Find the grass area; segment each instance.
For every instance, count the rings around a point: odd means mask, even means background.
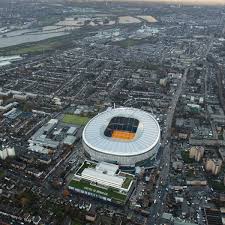
[[[38,22],[39,20],[38,24],[40,27],[53,25],[59,21],[65,19],[61,16],[51,16],[53,15],[39,18]]]
[[[122,188],[123,188],[127,189],[132,181],[133,181],[133,176],[131,176],[127,175],[125,180],[123,184],[122,183]]]
[[[123,48],[126,48],[137,45],[144,43],[145,43],[144,40],[127,39],[126,40],[118,41],[120,42],[115,42],[116,44]]]
[[[65,44],[64,43],[61,39],[57,40],[55,38],[51,38],[44,41],[37,42],[33,43],[29,43],[23,44],[16,46],[12,46],[0,49],[0,54],[3,55],[15,55],[32,54],[40,54],[55,50],[60,48],[64,47]]]
[[[128,61],[124,61],[125,65],[132,68],[137,69],[141,68],[147,70],[158,70],[160,69],[160,65],[156,64],[152,64],[152,62],[151,61],[147,62],[136,61],[130,60],[132,61],[126,60]]]
[[[113,43],[123,48],[128,48],[134,46],[143,44],[148,43],[156,43],[156,40],[158,39],[154,38],[150,37],[152,38],[136,39],[128,39],[116,42]]]
[[[66,45],[63,40],[61,35],[61,37],[55,38],[51,38],[43,41],[31,43],[28,43],[16,46],[13,47],[13,46],[1,49],[0,50],[0,54],[2,55],[6,54],[7,55],[14,55],[33,54],[40,54],[44,53],[65,47]],[[66,37],[64,36],[63,36],[64,38]]]
[[[29,212],[33,209],[32,208],[38,205],[38,196],[34,193],[30,191],[25,191],[21,193],[17,196],[17,199],[20,205],[21,206],[26,210],[30,211]]]
[[[85,168],[95,168],[96,166],[96,164],[85,161],[81,167],[79,169],[76,174],[81,175],[81,174]]]
[[[73,220],[72,225],[84,225],[78,220]]]
[[[191,178],[195,177],[194,169],[189,169],[187,172],[186,176],[189,178]]]
[[[3,177],[5,173],[3,170],[0,170],[0,177]]]
[[[95,186],[91,184],[90,183],[83,180],[80,181],[72,180],[69,185],[71,187],[76,188],[81,190],[85,190],[91,193],[96,194],[103,196],[107,198],[111,198],[113,202],[119,203],[120,204],[124,204],[126,201],[127,196],[125,194],[119,193],[116,189],[112,188],[105,189],[97,186]]]
[[[219,140],[223,140],[223,135],[221,134],[219,134],[218,137]]]
[[[220,182],[216,180],[209,180],[209,182],[212,187],[215,191],[224,192],[225,192],[225,187],[223,183],[221,182],[223,181]]]
[[[6,47],[4,48],[0,48],[0,54],[1,56],[10,55],[16,55],[31,54],[33,55],[45,53],[62,49],[71,48],[72,45],[73,47],[74,40],[80,39],[84,37],[85,37],[86,33],[81,31],[76,30],[70,34],[56,37],[54,37],[44,40],[36,42],[20,44],[20,45]]]
[[[43,53],[52,49],[59,47],[61,45],[57,45],[59,44],[52,42],[54,43],[46,43],[35,45],[30,47],[26,47],[19,49],[17,49],[13,50],[9,53],[17,55],[27,54],[31,54],[36,53],[36,54],[41,53]]]
[[[85,125],[89,120],[89,118],[88,117],[84,117],[75,115],[65,114],[63,120],[64,123],[70,124],[81,125]]]
[[[193,159],[189,158],[189,151],[182,151],[181,154],[183,161],[188,164],[194,163],[196,161]]]

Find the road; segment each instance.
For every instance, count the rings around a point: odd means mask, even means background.
[[[150,213],[147,224],[151,225],[155,224],[159,224],[159,219],[160,219],[163,212],[163,208],[165,200],[166,194],[166,190],[169,180],[169,172],[171,155],[171,151],[170,144],[168,140],[171,136],[171,131],[172,123],[176,107],[180,96],[187,79],[187,75],[189,71],[189,68],[186,68],[183,75],[178,88],[176,92],[172,101],[171,106],[168,112],[167,116],[165,132],[164,136],[162,138],[162,144],[163,150],[161,158],[159,167],[161,170],[159,177],[157,181],[156,188],[154,195],[154,202],[150,210]]]

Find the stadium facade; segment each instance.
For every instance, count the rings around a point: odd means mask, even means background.
[[[83,144],[86,154],[93,160],[100,161],[113,162],[123,166],[134,166],[146,160],[154,159],[160,146],[160,128],[156,119],[150,114],[144,111],[138,109],[121,107],[122,108],[111,108],[99,114],[90,120],[85,127],[82,134],[83,140]]]

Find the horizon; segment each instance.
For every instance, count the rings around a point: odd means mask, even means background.
[[[124,2],[141,3],[155,3],[176,4],[193,5],[209,5],[214,6],[212,5],[218,6],[216,5],[221,5],[225,6],[225,0],[139,0],[141,1],[133,0],[86,0],[87,3],[88,2],[102,2],[106,1],[111,2]],[[82,0],[81,0],[76,1],[79,2],[86,2]],[[67,0],[72,2],[75,0]]]

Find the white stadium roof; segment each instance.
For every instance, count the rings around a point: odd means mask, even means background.
[[[159,141],[160,137],[160,128],[158,123],[154,117],[150,114],[144,111],[138,109],[132,108],[117,108],[113,109],[107,110],[99,114],[89,121],[84,129],[83,134],[83,140],[87,146],[97,151],[108,154],[122,156],[130,156],[142,154],[148,151],[156,145]],[[138,128],[133,139],[129,140],[126,140],[108,137],[104,136],[104,131],[113,117],[120,117],[124,117],[133,118],[139,120]]]

